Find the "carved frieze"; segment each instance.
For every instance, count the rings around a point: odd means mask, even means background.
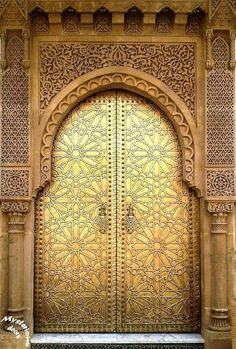
[[[111,66],[126,66],[134,68],[150,74],[164,82],[168,86],[184,101],[193,116],[195,115],[195,72],[195,46],[191,44],[123,44],[79,43],[41,43],[40,48],[40,102],[41,110],[45,109],[55,95],[76,78],[96,69]]]
[[[234,207],[234,203],[232,202],[208,202],[208,211],[211,213],[228,213],[232,212],[232,211]]]
[[[29,208],[29,202],[15,201],[3,201],[1,204],[1,210],[6,213],[24,213],[28,212]]]
[[[132,0],[114,1],[106,1],[102,0],[84,1],[52,0],[29,0],[29,11],[31,11],[37,6],[43,9],[47,12],[61,12],[61,10],[73,4],[73,7],[79,12],[95,12],[98,8],[105,5],[110,12],[121,12],[135,5],[143,12],[150,12],[150,10],[154,12],[158,12],[162,7],[163,9],[163,4],[168,4],[168,6],[176,12],[182,13],[184,12],[189,13],[198,7],[202,9],[207,12],[208,10],[208,0],[193,0],[189,1],[183,0],[168,0],[168,2],[163,2],[163,0],[150,0],[146,1],[140,0],[130,1]]]
[[[143,28],[143,15],[140,10],[135,7],[132,7],[125,15],[125,32],[130,33],[141,33]]]
[[[234,170],[214,170],[210,169],[206,171],[207,194],[207,196],[234,196],[235,194]]]

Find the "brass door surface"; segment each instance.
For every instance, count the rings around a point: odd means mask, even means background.
[[[182,180],[182,156],[176,132],[168,119],[158,107],[140,96],[116,90],[112,90],[91,97],[77,106],[64,121],[60,127],[54,142],[52,166],[52,181],[39,195],[36,206],[35,283],[35,332],[161,332],[165,331],[188,332],[199,330],[200,291],[199,278],[199,263],[198,202],[194,194]]]

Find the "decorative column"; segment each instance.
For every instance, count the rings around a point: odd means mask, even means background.
[[[29,69],[30,65],[29,54],[29,40],[30,36],[29,35],[29,31],[26,29],[24,29],[22,33],[23,34],[24,46],[24,57],[22,61],[23,66],[25,69]]]
[[[235,42],[236,34],[234,30],[231,30],[230,35],[230,57],[229,68],[233,70],[234,70],[236,65],[235,48]]]
[[[211,29],[207,29],[206,32],[206,68],[207,70],[211,70],[213,68],[214,64],[214,62],[212,56],[212,46],[213,30]]]
[[[228,215],[233,209],[233,203],[227,202],[208,202],[208,210],[212,216],[211,228],[212,242],[212,286],[213,290],[212,295],[212,299],[211,322],[208,329],[219,332],[230,331],[231,329],[229,318],[228,302],[227,271],[227,219]]]
[[[23,249],[24,227],[24,221],[25,215],[28,210],[29,206],[29,202],[18,202],[2,202],[1,207],[3,212],[7,213],[8,219],[8,236],[9,238],[8,245],[8,304],[7,315],[15,318],[15,319],[23,320],[23,312],[24,308],[23,303],[23,269],[24,253]],[[19,330],[22,329],[19,325]]]

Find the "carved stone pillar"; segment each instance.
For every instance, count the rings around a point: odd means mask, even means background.
[[[234,30],[231,30],[230,35],[230,57],[229,68],[233,70],[233,68],[234,70],[236,65],[235,50],[235,42],[236,34]]]
[[[7,65],[6,56],[6,30],[3,30],[1,33],[1,54],[0,65],[2,69],[5,69]]]
[[[24,47],[24,57],[22,61],[23,66],[25,69],[29,69],[30,65],[29,54],[29,40],[30,36],[29,35],[29,31],[25,29],[26,30],[23,30]]]
[[[21,320],[23,319],[23,263],[24,253],[23,249],[24,227],[24,222],[25,214],[28,210],[29,204],[26,202],[2,202],[1,207],[3,212],[7,213],[8,219],[8,286],[8,304],[7,315],[15,318]],[[18,329],[22,329],[20,325]]]
[[[210,70],[211,69],[213,68],[214,64],[214,62],[212,56],[212,46],[213,30],[209,29],[207,29],[206,32],[206,69]]]
[[[212,215],[211,229],[212,239],[212,299],[211,322],[209,328],[214,331],[221,332],[230,331],[231,327],[229,322],[228,299],[227,295],[228,291],[227,282],[227,219],[228,215],[233,209],[233,204],[224,202],[210,202],[208,205],[208,210]]]

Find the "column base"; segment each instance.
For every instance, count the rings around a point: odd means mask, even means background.
[[[209,329],[213,331],[220,332],[224,332],[231,331],[231,326],[229,322],[229,320],[228,309],[212,309],[211,318],[212,318],[211,323],[209,326]]]
[[[21,321],[22,321],[24,317],[23,313],[23,309],[16,309],[18,310],[12,309],[8,309],[8,314],[3,318],[9,318],[9,320],[8,321],[4,321],[3,327],[5,331],[13,332],[12,331],[12,330],[8,328],[11,327],[13,324],[13,327],[18,331],[23,331],[23,330],[22,326],[11,321],[10,318],[15,319]]]
[[[232,336],[231,331],[222,332],[224,331],[219,332],[213,331],[209,329],[207,329],[204,336],[205,341],[205,345],[204,349],[232,349]]]

